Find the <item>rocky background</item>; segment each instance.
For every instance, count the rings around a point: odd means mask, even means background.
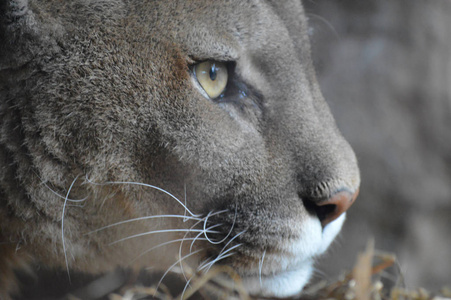
[[[310,20],[314,59],[323,93],[329,103],[341,130],[356,152],[360,165],[362,178],[361,193],[355,205],[349,210],[347,223],[340,239],[318,267],[320,275],[331,278],[353,265],[357,252],[363,249],[369,238],[374,237],[377,249],[394,252],[397,256],[408,287],[425,287],[434,291],[451,283],[451,0],[303,0]]]

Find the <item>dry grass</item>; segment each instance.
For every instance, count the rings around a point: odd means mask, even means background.
[[[394,255],[375,251],[373,242],[369,242],[366,250],[357,257],[356,263],[353,269],[334,282],[321,282],[308,286],[300,296],[289,299],[311,300],[316,299],[347,300],[451,300],[451,288],[443,288],[439,293],[432,293],[420,288],[410,290],[403,287],[403,279]],[[125,286],[118,292],[107,296],[112,300],[165,299],[163,300],[182,299],[260,299],[247,295],[238,276],[230,267],[223,266],[213,269],[205,275],[197,275],[189,267],[184,267],[185,278],[192,278],[184,291],[177,291],[162,284],[157,288],[157,283],[148,287],[131,283]]]
[[[393,254],[375,252],[373,242],[369,242],[367,248],[363,253],[359,254],[354,269],[335,282],[331,283],[322,282],[312,287],[306,289],[301,299],[320,299],[353,300],[451,300],[451,290],[448,288],[444,288],[438,293],[432,293],[422,288],[412,289],[408,289],[404,288],[404,281],[395,257]],[[382,278],[390,278],[389,283],[384,285]]]

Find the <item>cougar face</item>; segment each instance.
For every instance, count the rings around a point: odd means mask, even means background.
[[[305,15],[299,1],[122,1],[118,0],[66,1],[2,1],[0,8],[0,131],[0,213],[2,257],[0,267],[31,257],[33,264],[93,273],[107,271],[119,266],[151,267],[167,271],[180,260],[204,273],[215,265],[228,264],[239,273],[251,295],[288,296],[300,292],[310,277],[314,260],[326,250],[340,230],[345,218],[345,212],[355,199],[360,181],[356,159],[352,150],[339,132],[318,87],[312,66]],[[7,267],[1,267],[5,279],[12,277]]]

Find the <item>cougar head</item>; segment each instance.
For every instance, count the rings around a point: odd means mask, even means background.
[[[341,229],[347,209],[355,199],[360,181],[355,155],[340,133],[318,87],[311,61],[306,19],[300,1],[137,1],[103,0],[92,1],[10,0],[0,4],[0,125],[0,220],[3,243],[21,246],[20,250],[0,259],[5,261],[16,255],[26,255],[39,265],[93,273],[131,264],[169,270],[180,260],[205,273],[214,265],[229,265],[239,273],[250,294],[282,297],[299,293],[311,276],[314,260],[326,250]]]

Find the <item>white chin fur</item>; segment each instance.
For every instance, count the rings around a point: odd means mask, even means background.
[[[286,297],[293,296],[300,293],[309,280],[313,270],[313,262],[315,257],[325,252],[341,229],[345,219],[345,214],[323,228],[322,231],[318,221],[307,222],[304,227],[305,231],[302,239],[288,245],[281,246],[289,251],[294,256],[282,257],[276,258],[277,264],[282,268],[281,272],[271,275],[255,276],[242,278],[244,285],[250,294],[271,297]]]
[[[299,270],[287,271],[272,276],[254,277],[243,278],[243,283],[250,294],[271,297],[287,297],[299,294],[308,281],[311,275],[313,269],[312,262],[310,262],[303,265]]]

